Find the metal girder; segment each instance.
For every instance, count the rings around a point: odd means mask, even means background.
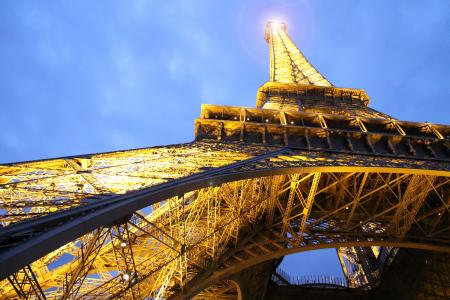
[[[345,166],[336,166],[336,160],[333,156],[321,157],[313,153],[292,152],[291,150],[280,149],[274,152],[234,164],[220,168],[214,169],[163,184],[136,192],[121,196],[112,197],[55,214],[47,218],[30,222],[24,222],[15,226],[9,226],[1,230],[0,237],[3,241],[3,249],[6,249],[7,245],[16,245],[19,239],[28,240],[30,236],[40,236],[49,234],[44,228],[52,228],[56,224],[60,225],[69,221],[73,224],[80,222],[83,226],[76,225],[58,226],[58,233],[67,238],[66,243],[70,240],[69,236],[75,237],[93,230],[98,226],[109,224],[113,218],[120,218],[126,214],[130,214],[135,210],[150,204],[147,199],[153,199],[153,204],[181,191],[188,191],[201,187],[246,177],[261,176],[279,173],[296,172],[300,169],[306,171],[309,166],[313,170],[318,170],[323,166],[324,170],[343,170]],[[36,247],[42,247],[40,255],[35,247],[33,252],[37,258],[51,247],[51,243],[42,244],[36,241]],[[369,161],[373,166],[376,162],[364,157],[353,157],[354,164],[361,163],[361,170]],[[390,169],[402,163],[396,160],[394,164],[388,164],[390,168],[377,168],[377,170],[394,171],[398,169]],[[10,254],[17,258],[19,248]],[[89,211],[91,221],[87,223],[86,215]],[[62,233],[63,228],[72,231],[71,236],[67,231]],[[28,252],[23,259],[32,259]],[[386,161],[380,161],[379,164],[386,165]],[[359,167],[345,167],[351,170]],[[446,172],[434,172],[438,175]],[[293,153],[291,158],[287,153]],[[115,216],[110,211],[116,211]],[[83,221],[77,218],[83,216]],[[134,202],[134,206],[127,205]],[[59,247],[62,244],[60,239]]]
[[[433,189],[435,177],[428,176],[412,175],[412,176],[404,193],[401,198],[400,202],[394,216],[392,223],[392,231],[395,231],[395,235],[401,239],[409,230],[415,221],[416,215],[426,199],[430,191]]]
[[[27,266],[22,269],[9,276],[8,279],[16,294],[19,299],[37,299],[41,300],[41,299],[45,300],[46,297],[37,279],[35,274],[30,266]]]
[[[366,246],[370,245],[416,247],[422,247],[413,240],[408,241],[404,238],[403,242],[399,243],[394,240],[389,240],[389,235],[379,231],[375,226],[372,233],[367,232],[366,222],[357,222],[362,229],[366,228],[366,232],[361,232],[355,231],[354,233],[346,232],[344,228],[342,233],[329,228],[327,233],[315,230],[308,229],[306,237],[298,238],[302,234],[291,235],[281,238],[279,233],[275,229],[278,224],[280,231],[284,224],[283,218],[279,217],[280,219],[271,227],[276,231],[266,234],[266,238],[257,240],[251,239],[241,247],[243,250],[236,249],[223,264],[226,268],[217,273],[210,271],[211,277],[200,276],[196,282],[201,286],[204,282],[220,280],[251,265],[280,256],[299,251],[313,249],[319,249],[325,247],[336,247],[352,245]],[[194,293],[202,289],[191,282]],[[384,215],[389,212],[389,208],[385,207],[379,207],[380,212],[385,211]],[[376,178],[379,174],[370,174],[370,182],[377,182],[372,178]],[[378,194],[373,194],[371,206],[375,204]],[[262,232],[269,232],[266,227],[261,227]],[[364,218],[364,214],[356,217],[356,220]],[[189,297],[190,293],[186,292],[182,297]],[[378,185],[384,185],[384,181],[378,181]],[[450,251],[450,249],[439,248],[442,251]],[[348,203],[354,200],[351,198],[346,200]],[[435,251],[439,249],[430,245]],[[383,222],[390,223],[386,218]],[[406,177],[406,183],[411,177]],[[290,226],[297,226],[297,222]],[[286,197],[286,206],[289,197]],[[276,245],[282,245],[280,249]],[[367,189],[375,188],[372,186]]]
[[[285,255],[284,249],[300,251],[315,243],[319,247],[330,245],[338,246],[351,243],[388,245],[398,240],[406,246],[425,247],[429,240],[394,236],[394,240],[382,231],[378,233],[364,232],[364,227],[379,223],[388,224],[394,210],[401,205],[397,190],[407,184],[415,175],[391,173],[378,173],[366,167],[354,167],[343,173],[338,172],[342,167],[324,167],[323,172],[297,173],[301,170],[308,172],[308,167],[298,168],[297,164],[306,160],[295,151],[283,150],[238,163],[232,166],[210,170],[179,182],[172,182],[150,189],[113,198],[107,204],[87,204],[72,212],[60,213],[62,219],[49,218],[49,222],[57,223],[80,215],[82,218],[71,220],[65,225],[55,227],[55,231],[71,240],[80,235],[73,228],[86,230],[87,219],[93,227],[111,224],[111,220],[132,216],[127,226],[139,240],[138,255],[135,274],[140,274],[135,284],[141,286],[140,290],[161,290],[155,286],[165,286],[166,292],[172,282],[164,279],[176,277],[181,290],[195,273],[217,267],[226,248],[231,243],[235,243],[250,232],[254,232],[259,220],[266,220],[265,228],[278,232],[276,241],[271,235],[262,241],[249,241],[243,253],[235,253],[232,258],[223,263],[232,268],[239,261],[258,261],[262,257],[271,258],[275,255]],[[89,283],[94,286],[105,280],[104,287],[95,288],[92,292],[85,290],[77,295],[85,297],[103,297],[108,294],[121,295],[126,291],[119,288],[120,275],[107,280],[103,279]],[[204,250],[207,257],[189,257],[197,246],[186,244],[186,239],[192,239],[199,228],[212,228],[199,242],[208,245]],[[446,210],[442,192],[448,184],[446,177],[438,176],[439,180],[425,191],[432,196],[433,206],[438,203]],[[114,247],[103,247],[105,254],[99,253],[99,263],[94,263],[95,269],[111,271],[110,254]],[[152,220],[141,214],[133,215],[133,211],[142,208],[162,200],[160,207],[151,213],[159,220]],[[345,219],[343,231],[322,227],[327,223],[334,226],[343,226],[332,220]],[[337,194],[343,195],[338,207],[326,204]],[[17,232],[28,230],[23,222],[5,229],[19,228]],[[443,209],[432,208],[436,213],[422,219],[421,224],[433,218]],[[24,240],[27,244],[49,234],[37,232],[36,238]],[[375,200],[382,192],[388,201],[381,204]],[[227,223],[220,221],[226,211],[232,216]],[[232,180],[246,177],[253,178],[238,184]],[[154,262],[157,257],[161,261],[152,268],[145,261]],[[147,253],[153,259],[145,258],[144,249],[156,249]],[[415,216],[416,220],[430,212],[418,212]],[[171,200],[165,200],[180,193],[185,196]],[[289,197],[280,196],[290,190],[295,192]],[[294,190],[288,188],[296,177]],[[194,205],[198,201],[207,201],[200,206]],[[352,228],[353,234],[346,232],[344,228]],[[143,203],[138,206],[130,206],[132,202]],[[351,213],[345,208],[354,205]],[[180,234],[180,225],[184,228],[184,233]],[[51,243],[46,243],[43,250],[48,248]],[[78,221],[82,228],[73,225]],[[426,207],[424,199],[420,208]],[[250,199],[262,200],[251,203]],[[75,236],[66,236],[69,231]],[[273,175],[268,177],[258,177],[262,175]],[[316,166],[311,171],[321,169]],[[391,169],[392,173],[401,169]],[[386,228],[390,227],[386,225],[377,225]],[[112,216],[114,209],[118,214]],[[431,175],[419,175],[427,178]],[[41,226],[51,224],[43,222]],[[291,173],[297,175],[281,175]],[[222,207],[227,202],[227,208]],[[183,216],[189,213],[191,217]],[[34,227],[39,223],[33,222]]]
[[[96,258],[103,246],[108,235],[109,231],[103,228],[99,228],[92,233],[92,235],[86,235],[85,238],[86,244],[82,243],[80,246],[80,253],[78,256],[78,260],[75,267],[66,273],[66,277],[63,285],[62,294],[59,299],[77,299],[78,292],[92,268]]]
[[[306,232],[306,226],[307,222],[309,219],[310,212],[315,199],[315,198],[321,175],[321,173],[315,173],[314,172],[312,181],[308,195],[306,199],[300,199],[301,205],[303,208],[301,212],[302,214],[302,220],[300,226],[300,231],[301,233]]]
[[[450,133],[450,126],[438,125],[434,131],[424,129],[432,125],[427,123],[398,121],[393,119],[381,119],[369,114],[364,116],[339,114],[325,111],[292,111],[286,112],[280,109],[252,108],[212,105],[203,105],[200,117],[195,120],[195,136],[197,141],[212,141],[243,142],[278,147],[287,146],[291,148],[337,153],[361,154],[385,157],[408,158],[419,160],[450,162],[450,140],[444,137],[446,131]]]

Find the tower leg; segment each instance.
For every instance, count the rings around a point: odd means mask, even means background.
[[[272,272],[276,268],[278,260],[273,260],[263,263],[259,264],[244,270],[230,278],[237,283],[239,287],[239,300],[263,300],[265,296]]]

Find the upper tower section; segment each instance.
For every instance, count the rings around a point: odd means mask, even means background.
[[[319,73],[308,61],[302,53],[291,40],[287,34],[287,27],[285,23],[270,22],[266,24],[265,35],[265,39],[269,45],[270,53],[270,82],[292,83],[321,86],[332,86],[332,84]]]
[[[260,144],[274,146],[285,146],[298,149],[384,156],[400,156],[404,158],[448,159],[450,129],[445,126],[400,121],[368,107],[369,99],[364,90],[335,87],[311,65],[287,35],[287,26],[283,23],[269,23],[266,27],[265,37],[270,49],[270,80],[257,90],[256,108],[202,104],[200,117],[195,122],[195,140],[204,141]]]
[[[388,118],[389,117],[368,107],[369,98],[364,90],[348,88],[339,88],[334,86],[311,64],[297,47],[287,34],[287,24],[279,22],[268,22],[265,29],[265,39],[269,45],[270,57],[270,80],[258,89],[256,104],[257,108],[272,109],[287,111],[303,111],[324,114],[329,114],[363,117]]]

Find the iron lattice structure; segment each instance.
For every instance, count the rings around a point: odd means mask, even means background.
[[[256,294],[247,297],[235,279],[237,274],[257,268],[292,253],[323,248],[336,248],[346,277],[345,287],[370,289],[379,280],[383,270],[394,261],[397,247],[412,248],[450,253],[450,126],[400,121],[368,107],[369,98],[363,90],[335,87],[310,64],[288,36],[285,24],[268,23],[265,36],[270,48],[270,80],[257,91],[256,108],[203,105],[200,118],[195,121],[195,141],[184,144],[0,165],[0,299],[177,299],[186,298],[209,299],[259,298]],[[444,289],[435,290],[436,298],[449,296],[447,280]],[[275,271],[272,276],[281,282],[283,277]]]

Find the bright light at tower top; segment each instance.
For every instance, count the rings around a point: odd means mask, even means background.
[[[276,31],[282,30],[286,31],[287,30],[287,26],[284,22],[280,21],[269,21],[266,26],[267,28],[268,26],[271,30]]]
[[[283,22],[275,21],[272,21],[268,22],[268,24],[271,28],[272,30],[277,31],[282,30],[280,29],[286,30],[286,24]]]
[[[265,37],[266,41],[269,41],[269,38],[270,34],[274,34],[274,33],[282,31],[287,32],[287,26],[284,22],[276,21],[270,21],[266,24]]]

